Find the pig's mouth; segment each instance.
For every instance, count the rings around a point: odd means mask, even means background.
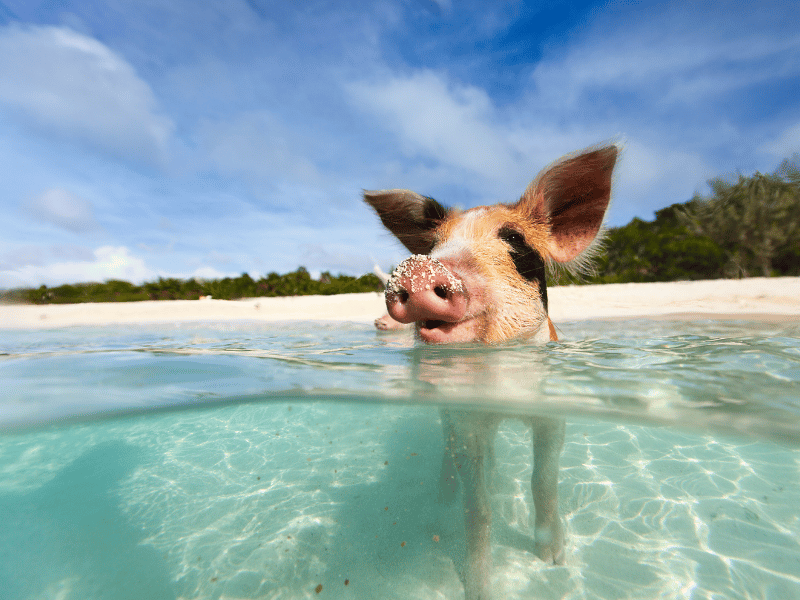
[[[417,330],[420,338],[425,342],[429,344],[465,343],[477,340],[477,325],[475,317],[453,322],[435,319],[422,320],[417,323]]]

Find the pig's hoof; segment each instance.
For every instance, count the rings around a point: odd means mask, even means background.
[[[536,527],[535,554],[547,564],[564,565],[564,537],[563,526],[560,519],[557,519],[553,525]]]
[[[395,320],[387,313],[374,321],[376,329],[383,331],[388,331],[402,329],[405,325]]]

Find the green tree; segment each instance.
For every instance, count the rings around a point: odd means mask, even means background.
[[[738,181],[731,183],[719,178],[708,181],[713,193],[707,197],[696,195],[682,212],[682,220],[690,230],[714,240],[723,250],[727,256],[726,273],[731,276],[744,277],[757,273],[763,276],[772,276],[776,259],[791,245],[797,246],[800,242],[800,198],[797,185],[781,176],[779,172],[768,174],[757,172],[749,177],[739,175]]]
[[[601,251],[594,262],[594,274],[580,280],[562,274],[552,281],[555,285],[570,283],[603,283],[648,282],[719,278],[723,276],[724,252],[715,242],[706,236],[693,233],[681,222],[680,215],[684,205],[676,204],[657,211],[653,222],[635,218],[626,226],[610,228],[607,233]]]

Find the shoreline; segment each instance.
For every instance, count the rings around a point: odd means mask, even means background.
[[[639,318],[666,319],[734,319],[779,321],[800,319],[800,277],[781,277],[675,282],[607,284],[548,288],[550,316],[554,323],[587,320],[619,320]],[[370,323],[386,312],[382,293],[362,293],[325,296],[264,297],[229,301],[209,299],[38,305],[0,304],[0,330],[46,329],[77,326],[218,321],[343,321]]]

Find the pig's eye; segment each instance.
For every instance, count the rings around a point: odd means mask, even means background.
[[[521,233],[508,227],[503,227],[499,233],[499,237],[504,241],[510,245],[515,249],[521,245],[526,245],[524,238]]]

